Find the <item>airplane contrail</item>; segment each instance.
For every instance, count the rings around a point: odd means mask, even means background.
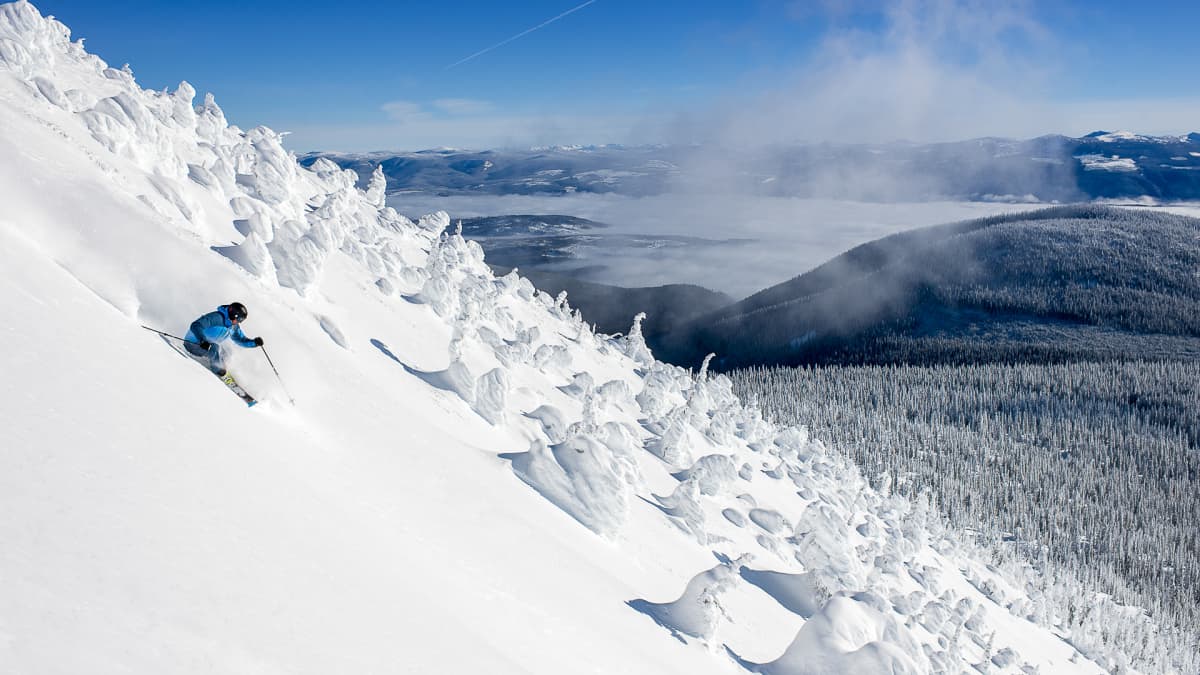
[[[594,3],[597,0],[588,0],[581,4],[539,24],[500,42],[475,53],[445,67],[444,70],[448,70],[471,60],[486,53],[496,49],[546,26]]]

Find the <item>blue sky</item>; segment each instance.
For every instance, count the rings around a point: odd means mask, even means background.
[[[203,3],[43,0],[34,5],[66,23],[94,52],[115,66],[129,62],[142,86],[172,88],[184,78],[202,92],[213,91],[231,121],[245,127],[261,124],[289,131],[292,148],[356,150],[616,142],[694,142],[766,143],[796,140],[937,140],[984,135],[1030,135],[1122,128],[1156,134],[1200,130],[1200,2],[1139,2],[1004,3],[961,0],[836,0],[747,2],[595,0],[500,2],[358,2],[352,10],[327,3],[207,0]],[[571,13],[458,65],[447,67],[567,12]]]

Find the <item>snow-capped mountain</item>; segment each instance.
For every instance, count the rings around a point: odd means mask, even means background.
[[[759,673],[1093,672],[1133,666],[1156,671],[1188,666],[1163,660],[1152,623],[1140,613],[1011,561],[993,565],[930,517],[927,504],[872,490],[853,465],[799,428],[779,428],[733,395],[729,380],[662,364],[648,351],[636,321],[624,337],[595,334],[565,300],[539,293],[521,276],[494,277],[478,247],[453,230],[444,212],[412,221],[384,204],[386,172],[375,168],[364,191],[355,187],[357,176],[322,158],[301,167],[271,129],[231,127],[210,95],[197,104],[189,84],[167,93],[140,89],[129,69],[113,69],[72,40],[66,27],[23,1],[0,6],[0,309],[6,318],[0,490],[0,671],[19,673],[384,673]],[[182,357],[142,324],[178,334],[197,316],[234,299],[251,308],[246,332],[263,336],[277,374],[258,349],[232,352],[230,370],[265,403],[249,410],[204,369]]]
[[[394,193],[522,195],[595,192],[640,196],[692,189],[725,189],[769,196],[911,201],[957,199],[969,200],[1066,202],[1096,199],[1149,199],[1165,202],[1200,199],[1200,134],[1162,137],[1099,131],[1080,138],[1053,135],[1025,140],[987,138],[951,143],[832,144],[786,145],[758,150],[677,146],[558,148],[477,151],[455,150],[365,154],[309,153],[300,158],[306,166],[322,156],[357,172],[364,181],[381,165]]]
[[[407,152],[345,153],[307,153],[299,158],[305,167],[323,157],[345,167],[368,175],[380,166],[389,182],[389,190],[396,193],[425,192],[440,194],[568,194],[577,192],[612,193],[631,195],[659,194],[667,190],[679,169],[668,159],[680,151],[658,146],[554,146],[533,148],[526,151],[441,149]]]

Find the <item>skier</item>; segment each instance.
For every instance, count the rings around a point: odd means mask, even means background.
[[[244,334],[240,325],[248,317],[247,309],[242,303],[235,302],[218,307],[216,311],[206,314],[193,321],[185,337],[184,346],[189,353],[199,359],[207,359],[209,368],[219,377],[225,378],[226,371],[219,343],[231,338],[238,345],[245,348],[259,347],[263,345],[262,337],[249,338]]]

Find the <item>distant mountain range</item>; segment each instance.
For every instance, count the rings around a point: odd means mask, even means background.
[[[364,182],[377,165],[383,167],[391,194],[414,192],[448,195],[473,194],[509,195],[603,193],[643,196],[688,189],[727,189],[776,196],[915,201],[940,199],[1067,202],[1107,199],[1200,200],[1200,134],[1155,137],[1123,132],[1096,132],[1080,138],[1052,135],[1026,140],[986,138],[950,143],[830,144],[786,145],[755,151],[697,146],[598,146],[476,151],[443,149],[414,152],[338,153],[308,153],[299,158],[306,167],[322,156],[359,173]]]
[[[1092,206],[1068,206],[912,230],[861,245],[807,273],[680,325],[651,345],[661,359],[692,366],[712,351],[718,355],[715,366],[726,368],[758,364],[1055,362],[1080,359],[1141,358],[1200,359],[1200,219],[1151,211]]]

